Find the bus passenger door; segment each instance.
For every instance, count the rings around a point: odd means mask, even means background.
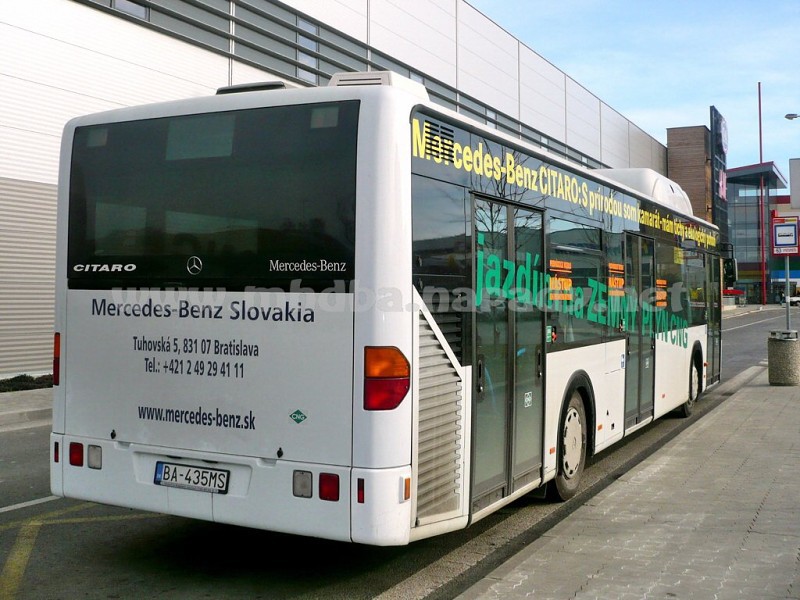
[[[654,364],[655,344],[653,314],[644,314],[644,301],[654,304],[655,296],[654,255],[654,242],[649,239],[626,233],[625,252],[625,285],[629,303],[635,302],[635,310],[629,309],[627,313],[626,326],[627,333],[625,399],[625,429],[634,427],[653,415],[654,395]]]
[[[472,457],[473,463],[473,510],[484,508],[541,476],[543,444],[543,318],[533,296],[533,270],[541,267],[543,242],[541,213],[476,197],[474,207],[475,259],[474,264],[476,301],[474,370],[475,378]]]
[[[720,361],[721,345],[721,262],[717,256],[708,253],[706,260],[707,270],[706,268],[707,334],[707,373],[706,386],[718,382],[720,378],[721,365]]]

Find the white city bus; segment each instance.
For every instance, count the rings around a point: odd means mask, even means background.
[[[528,492],[549,490],[564,500],[576,494],[586,458],[672,410],[689,413],[698,393],[719,378],[720,272],[717,228],[693,217],[681,189],[649,171],[587,171],[434,104],[421,85],[387,72],[336,75],[325,88],[247,91],[118,110],[73,119],[64,130],[60,175],[51,485],[53,494],[192,518],[364,544],[400,545],[467,526]]]

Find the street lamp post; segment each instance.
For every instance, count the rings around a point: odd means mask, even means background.
[[[790,259],[789,255],[784,255],[784,270],[785,288],[784,295],[786,303],[786,329],[791,330],[790,305],[790,285],[789,281],[790,267]],[[784,116],[788,120],[792,120],[796,119],[800,116],[796,113],[789,113]]]

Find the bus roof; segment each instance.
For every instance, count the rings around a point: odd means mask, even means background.
[[[650,197],[660,204],[671,207],[675,210],[688,216],[694,216],[693,211],[689,197],[680,185],[657,172],[648,168],[621,168],[611,169],[593,169],[593,173],[602,175]]]

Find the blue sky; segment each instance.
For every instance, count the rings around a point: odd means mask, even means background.
[[[800,0],[627,0],[467,0],[471,5],[665,145],[667,128],[710,124],[709,107],[714,105],[727,121],[729,134],[728,169],[760,162],[759,135],[759,82],[761,86],[761,144],[764,162],[773,161],[788,180],[790,158],[800,158],[800,119],[789,121],[783,115],[800,112]]]

